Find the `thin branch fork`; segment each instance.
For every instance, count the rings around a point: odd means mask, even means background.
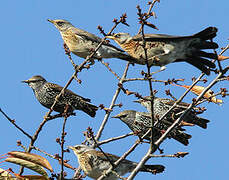
[[[186,114],[190,112],[190,111],[194,106],[195,104],[196,103],[192,102],[182,115],[168,128],[165,132],[155,143],[156,146],[152,149],[150,147],[149,149],[145,156],[142,159],[137,166],[132,172],[128,178],[127,180],[132,180],[137,174],[142,166],[143,165],[144,165],[146,161],[150,158],[151,154],[155,152],[157,148],[156,147],[160,147],[159,146],[169,134],[176,126],[180,124],[180,123],[186,115]],[[203,90],[201,94],[197,97],[196,102],[198,102],[209,89],[216,83],[217,83],[217,79],[219,79],[223,74],[221,71],[216,78]]]

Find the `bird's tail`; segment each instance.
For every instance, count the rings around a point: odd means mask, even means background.
[[[123,60],[128,61],[132,63],[134,63],[138,62],[138,60],[131,56],[127,54],[125,54],[121,52],[117,53],[115,53],[114,56],[116,58],[122,59]]]
[[[202,31],[191,36],[193,38],[197,38],[201,40],[197,41],[199,40],[193,41],[190,45],[191,49],[192,49],[189,55],[186,55],[189,57],[185,61],[191,64],[199,69],[203,72],[208,75],[210,74],[210,72],[209,68],[214,68],[216,67],[214,63],[205,58],[215,59],[219,59],[217,55],[213,53],[208,53],[200,50],[207,49],[214,49],[218,48],[218,44],[214,42],[207,40],[211,40],[216,36],[217,30],[217,28],[215,27],[208,27]]]
[[[170,133],[170,137],[171,137],[184,145],[186,145],[186,146],[189,144],[189,140],[192,136],[188,134],[178,130],[175,130]]]
[[[207,129],[207,123],[211,122],[207,119],[201,118],[197,116],[194,114],[193,115],[191,114],[189,115],[187,115],[185,119],[185,122],[191,123],[196,125],[204,129]]]
[[[96,112],[98,109],[98,107],[94,105],[87,103],[83,106],[82,111],[88,114],[89,116],[94,117],[95,117],[96,113]]]
[[[144,165],[140,170],[140,171],[145,172],[150,172],[154,174],[163,172],[165,168],[163,165]]]

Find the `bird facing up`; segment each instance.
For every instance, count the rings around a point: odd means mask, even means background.
[[[93,34],[81,29],[75,27],[69,22],[65,20],[61,19],[52,20],[48,19],[48,21],[52,23],[59,31],[65,44],[67,45],[71,52],[78,56],[82,58],[85,58],[91,54],[93,50],[95,50],[101,41],[102,39]],[[100,47],[96,53],[93,58],[101,59],[102,58],[117,58],[129,61],[134,61],[134,58],[129,55],[124,53],[124,51],[108,43],[103,42],[105,43]]]
[[[135,133],[141,138],[148,130],[151,126],[151,113],[139,112],[132,110],[126,110],[114,116],[113,117],[113,118],[117,118],[121,120],[123,122]],[[184,145],[188,145],[189,143],[189,141],[188,141],[191,137],[192,136],[188,134],[181,131],[185,130],[178,127],[177,127],[169,134],[168,138],[172,138],[176,140]],[[172,124],[173,123],[163,120],[157,124],[153,129],[154,137],[154,141],[158,140],[161,136]],[[148,134],[144,139],[150,140],[150,134]]]
[[[81,168],[82,168],[86,175],[94,179],[97,179],[105,173],[111,166],[111,162],[113,163],[119,159],[120,157],[117,156],[112,154],[106,153],[106,157],[101,151],[96,150],[91,147],[84,145],[76,145],[74,146],[68,146],[68,148],[73,150],[74,153],[77,157]],[[118,175],[122,176],[129,172],[133,171],[137,164],[136,162],[130,161],[125,159],[121,161],[121,163],[112,171],[116,171]],[[143,172],[159,173],[163,172],[165,167],[161,165],[145,165],[139,170]],[[104,180],[113,180],[120,179],[112,172],[108,177],[104,178]],[[107,158],[108,156],[109,160]]]
[[[175,102],[176,101],[170,100],[172,99],[164,98],[154,97],[154,102],[153,100],[154,108],[153,106],[154,112],[154,116],[158,118],[159,119],[172,107]],[[189,123],[193,124],[205,129],[207,128],[207,123],[211,122],[208,120],[197,116],[195,110],[191,110],[184,118],[183,121]],[[164,119],[170,122],[174,122],[177,118],[178,119],[181,114],[187,109],[190,104],[184,102],[180,102]],[[147,112],[151,112],[151,103],[149,95],[143,98],[145,99],[140,99],[133,102],[135,102],[139,103],[143,106],[149,111]]]
[[[21,82],[26,83],[32,88],[35,95],[38,101],[45,107],[50,109],[54,102],[57,95],[59,95],[63,87],[60,86],[56,84],[47,82],[42,76],[38,75],[36,75],[27,80]],[[72,112],[75,110],[81,110],[86,113],[91,117],[95,117],[98,107],[95,106],[89,103],[90,99],[85,98],[78,95],[67,89],[66,89],[63,94],[59,99],[54,107],[54,111],[58,112],[63,113],[66,107],[68,112]]]
[[[208,53],[201,50],[206,49],[213,49],[218,48],[218,44],[206,40],[210,40],[216,36],[217,28],[215,27],[209,27],[204,30],[196,34],[189,36],[175,36],[159,34],[145,34],[144,37],[146,44],[148,65],[153,66],[161,66],[163,69],[166,64],[174,62],[179,62],[184,61],[194,66],[202,71],[209,76],[210,72],[209,68],[216,68],[215,64],[207,59],[203,58],[204,57],[213,59],[217,59],[219,57],[213,53]],[[130,55],[136,59],[135,63],[145,65],[146,63],[145,52],[143,46],[142,34],[136,35],[132,37],[127,33],[118,33],[111,36],[105,36],[108,38],[112,39],[123,49]]]

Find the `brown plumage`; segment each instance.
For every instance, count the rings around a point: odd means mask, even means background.
[[[206,49],[214,49],[219,47],[216,43],[208,41],[216,36],[217,28],[213,27],[209,27],[204,30],[196,34],[189,36],[174,36],[158,34],[145,34],[148,64],[151,66],[160,66],[164,68],[165,65],[174,62],[179,62],[184,61],[194,66],[202,71],[207,75],[211,74],[209,68],[215,68],[215,64],[205,58],[215,59],[219,58],[213,53],[208,53],[201,50]],[[146,64],[145,57],[145,53],[143,47],[142,35],[137,35],[132,37],[127,33],[118,33],[111,36],[106,37],[112,39],[119,45],[130,55],[136,59],[135,63],[144,65]]]
[[[86,175],[94,179],[97,179],[105,173],[111,166],[109,159],[112,163],[113,163],[119,159],[120,157],[117,156],[109,153],[106,153],[106,157],[101,151],[96,150],[91,147],[84,145],[77,145],[73,146],[69,146],[68,148],[73,150],[74,154],[76,155],[81,168],[82,168]],[[129,172],[133,171],[137,164],[136,162],[130,161],[125,159],[121,161],[121,163],[112,171],[114,171],[121,176],[122,176]],[[140,170],[140,171],[145,172],[149,172],[154,174],[163,172],[165,167],[161,165],[144,165]],[[104,180],[115,180],[119,178],[112,172],[108,177],[104,178]],[[109,160],[107,159],[108,156]]]

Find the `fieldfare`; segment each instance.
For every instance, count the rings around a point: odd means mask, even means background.
[[[135,133],[141,138],[148,130],[151,126],[151,113],[139,112],[132,110],[125,110],[115,116],[113,116],[113,118],[117,118],[121,120],[123,122]],[[184,145],[188,145],[189,143],[189,141],[188,141],[192,136],[181,131],[185,130],[179,127],[178,127],[171,131],[171,132],[168,137],[168,138],[172,138],[176,140]],[[172,123],[165,120],[163,120],[157,124],[153,129],[154,138],[154,141],[158,140],[161,136],[168,128]],[[150,140],[150,132],[144,139]]]
[[[74,146],[68,146],[68,148],[73,150],[74,153],[77,157],[81,168],[82,168],[86,175],[94,179],[98,179],[101,176],[112,166],[111,163],[113,163],[120,158],[118,156],[107,153],[106,152],[106,156],[100,151],[95,150],[91,147],[84,145],[76,145]],[[120,176],[122,176],[129,172],[133,171],[137,164],[136,162],[133,162],[125,159],[121,161],[121,162],[112,172],[108,177],[104,178],[104,180],[114,180],[118,179],[117,175],[115,174],[117,173]],[[161,165],[145,165],[139,170],[143,172],[159,173],[163,172],[165,167]],[[108,156],[109,160],[107,158]]]
[[[209,27],[204,30],[196,34],[189,36],[175,36],[159,34],[145,34],[144,38],[146,43],[147,54],[147,58],[149,66],[161,66],[162,69],[164,69],[166,64],[174,62],[179,62],[184,61],[194,66],[202,71],[207,75],[211,74],[209,68],[216,68],[215,64],[207,59],[203,58],[204,57],[213,59],[217,59],[219,57],[213,53],[208,53],[201,50],[206,49],[214,49],[219,47],[216,43],[206,40],[210,40],[216,36],[217,28],[215,27]],[[106,37],[114,40],[118,44],[130,55],[136,59],[135,63],[145,65],[146,63],[145,56],[145,52],[143,46],[143,38],[141,34],[132,37],[127,33],[118,33],[111,36],[106,36]]]
[[[157,119],[159,119],[172,107],[175,102],[176,101],[170,100],[172,99],[164,98],[154,97],[153,105],[154,115]],[[207,123],[211,122],[208,120],[197,116],[198,113],[194,110],[196,109],[192,109],[184,118],[183,121],[187,123],[192,123],[190,124],[196,125],[205,129],[207,128]],[[168,121],[173,123],[176,119],[178,119],[181,114],[187,109],[190,104],[184,102],[180,102],[164,119]],[[147,108],[148,112],[151,112],[151,103],[149,95],[143,98],[145,99],[140,99],[133,102],[135,102],[139,103],[146,108]]]
[[[75,110],[81,110],[86,113],[91,117],[95,117],[98,107],[89,103],[90,99],[85,98],[78,95],[67,89],[65,91],[64,89],[64,94],[60,97],[53,109],[54,111],[62,113],[66,110],[64,109],[67,108],[67,112],[71,113]],[[22,81],[22,82],[27,83],[32,88],[37,99],[41,104],[47,108],[51,108],[54,102],[57,95],[59,95],[63,87],[60,86],[56,84],[47,82],[42,76],[38,75],[37,75],[27,80]]]
[[[61,19],[53,20],[48,19],[48,21],[52,23],[59,31],[65,44],[66,44],[71,52],[78,56],[82,58],[85,58],[91,54],[93,50],[95,50],[101,41],[102,39],[93,34],[90,33],[86,31],[75,27],[69,22]],[[117,58],[129,61],[135,61],[135,59],[129,55],[124,53],[124,51],[108,43],[104,42],[102,46],[100,47],[96,53],[93,58],[101,59],[102,58]]]

